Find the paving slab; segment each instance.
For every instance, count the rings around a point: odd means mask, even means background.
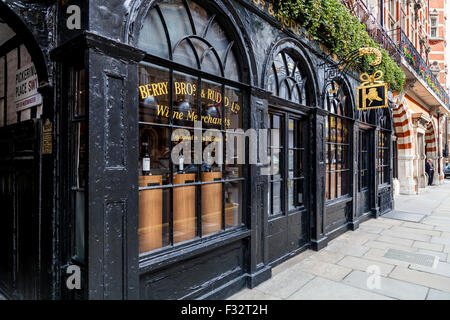
[[[450,293],[445,292],[433,289],[429,289],[429,294],[428,292],[427,300],[450,300]]]
[[[436,237],[432,237],[430,241],[433,243],[449,245],[450,247],[450,238]]]
[[[432,288],[450,293],[450,278],[444,277],[440,275],[432,274],[425,272],[414,270],[399,266],[396,266],[393,271],[389,275],[388,277],[409,282]]]
[[[375,240],[377,241],[386,242],[390,244],[400,245],[403,246],[410,247],[413,245],[414,241],[415,240],[401,238],[392,236],[382,235]]]
[[[390,229],[382,232],[382,235],[397,237],[406,239],[423,241],[426,242],[430,240],[431,238],[431,236],[427,235],[418,234],[414,232],[407,232],[393,231]]]
[[[433,267],[428,267],[421,265],[410,264],[409,269],[421,271],[429,273],[441,275],[449,278],[450,281],[450,264],[443,262],[438,261]]]
[[[366,247],[380,249],[386,250],[390,248],[394,248],[407,251],[415,252],[419,249],[418,248],[405,246],[401,245],[397,245],[389,242],[378,241],[377,240],[373,241],[370,241],[366,243],[365,244]]]
[[[387,275],[392,271],[395,266],[390,264],[382,263],[381,262],[359,257],[357,257],[347,256],[337,263],[339,265],[350,268],[356,270],[358,270],[366,272],[369,266],[370,267],[375,265],[376,266],[380,269],[380,274],[383,275]]]
[[[441,236],[442,232],[434,230],[428,230],[413,228],[411,228],[403,226],[396,226],[390,229],[393,232],[402,232],[419,234],[423,235],[434,236]]]
[[[304,272],[299,272],[297,269],[291,268],[287,270],[276,275],[272,277],[270,281],[264,282],[256,287],[257,290],[265,293],[269,295],[275,296],[283,299],[287,298],[315,277],[314,275]]]
[[[436,251],[438,251],[438,252],[443,250],[444,246],[443,244],[429,243],[430,242],[415,241],[413,245],[413,247],[415,247],[421,249]]]
[[[256,289],[247,289],[247,288],[228,298],[228,300],[282,300],[281,298],[268,294],[267,294]]]
[[[301,262],[292,267],[292,269],[307,272],[311,274],[323,277],[329,279],[339,281],[341,280],[348,274],[352,271],[352,269],[334,264],[333,264],[316,259],[307,258]]]
[[[283,263],[280,264],[272,269],[272,276],[276,276],[275,275],[284,271],[308,257],[314,254],[315,254],[315,252],[311,250],[307,250],[291,258]]]
[[[352,271],[343,281],[344,283],[379,294],[397,299],[406,300],[423,300],[426,298],[429,288],[399,280],[383,277],[385,276],[380,276],[378,284],[372,281],[373,274],[360,271]]]
[[[361,225],[359,229],[359,230],[370,233],[379,234],[386,229],[381,227],[369,226]]]
[[[324,250],[330,251],[334,251],[345,255],[358,256],[362,256],[370,249],[366,247],[361,245],[356,244],[352,244],[351,242],[340,240],[334,240],[332,243],[327,246]]]
[[[421,223],[411,222],[405,222],[400,226],[407,227],[417,229],[432,230],[436,229],[431,225],[426,225]],[[450,228],[449,229],[450,231]]]
[[[315,259],[334,264],[341,260],[345,257],[345,255],[341,253],[327,250],[322,250],[320,251],[315,253],[314,255],[310,256],[311,259]]]
[[[423,220],[425,216],[425,214],[420,214],[407,212],[394,210],[383,215],[383,217],[388,218],[405,221],[415,222],[419,222]]]
[[[291,296],[290,295],[289,300],[392,300],[392,298],[357,288],[341,283],[319,277],[316,277]]]
[[[450,232],[450,226],[434,226],[434,230],[439,231],[446,232]]]

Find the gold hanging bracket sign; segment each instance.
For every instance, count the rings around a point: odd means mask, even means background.
[[[386,82],[382,81],[383,73],[381,70],[377,70],[374,74],[370,75],[367,73],[363,73],[360,75],[361,85],[357,89],[357,109],[360,110],[376,109],[381,108],[388,108],[388,103],[387,99],[388,95],[388,87]],[[375,54],[377,58],[369,65],[374,66],[381,64],[382,55],[379,49],[369,47],[359,48],[359,54],[360,56],[364,55]]]

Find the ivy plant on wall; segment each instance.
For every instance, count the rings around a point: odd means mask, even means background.
[[[384,81],[388,83],[391,91],[402,92],[405,79],[405,75],[403,71],[384,49],[367,33],[366,28],[359,20],[350,13],[340,0],[274,0],[274,4],[278,9],[278,14],[301,22],[308,32],[311,38],[324,44],[331,52],[335,53],[338,57],[343,58],[348,54],[362,47],[374,47],[380,49],[383,56],[382,63],[375,68],[375,70],[382,70],[384,74]],[[364,56],[360,67],[362,72],[367,72],[371,71],[370,63],[375,58],[370,56]]]

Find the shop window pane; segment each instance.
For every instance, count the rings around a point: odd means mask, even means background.
[[[294,150],[289,150],[288,153],[288,161],[289,169],[290,171],[294,170],[295,161],[294,158],[294,154],[295,154]]]
[[[218,183],[209,184],[205,184],[201,186],[202,194],[201,193],[202,203],[202,234],[205,235],[219,231],[222,229],[222,183],[218,182]],[[222,172],[202,172],[202,181],[207,182],[220,181],[222,176]]]
[[[341,174],[341,196],[349,194],[349,181],[348,179],[349,175],[349,171],[342,171]]]
[[[337,147],[336,145],[336,170],[340,170],[343,169],[342,166],[342,148],[339,144]]]
[[[180,153],[177,155],[178,161],[173,163],[173,172],[179,175],[176,180],[174,175],[174,184],[185,184],[192,183],[198,181],[197,174],[199,165],[195,163],[196,161],[196,156],[194,153],[194,141],[195,137],[194,130],[189,130],[183,129],[180,131],[174,131],[172,135],[173,140],[173,148],[179,148]],[[175,152],[172,148],[171,156]],[[181,142],[184,145],[178,146]],[[190,149],[188,148],[190,143]],[[198,155],[199,157],[202,155]]]
[[[294,190],[295,180],[293,180],[293,172],[291,171],[289,172],[288,187],[288,207],[289,211],[293,210],[295,207],[294,203],[295,201],[295,192]]]
[[[212,16],[210,13],[193,1],[189,0],[187,0],[188,6],[196,28],[197,34],[203,34]]]
[[[268,91],[272,92],[275,96],[276,95],[278,94],[277,89],[277,85],[278,87],[277,81],[275,68],[273,65],[269,72],[268,79]]]
[[[202,127],[205,128],[218,129],[220,130],[222,126],[222,104],[223,100],[222,93],[222,86],[219,84],[204,80],[202,82],[201,100],[202,114],[201,113]]]
[[[326,195],[326,199],[331,199],[330,194],[330,180],[329,165],[327,165],[327,173],[325,177],[326,186],[325,187]]]
[[[156,9],[152,9],[146,18],[144,22],[141,30],[139,34],[138,45],[139,48],[152,54],[158,56],[165,58],[169,58],[169,48],[163,25],[158,14]],[[174,45],[173,39],[171,44]]]
[[[74,89],[76,93],[75,97],[74,108],[74,115],[77,116],[85,115],[85,71],[84,69],[77,72],[75,74],[74,84],[75,88]]]
[[[4,126],[5,125],[4,116],[4,112],[5,112],[4,110],[5,106],[4,99],[0,99],[0,126]]]
[[[79,122],[74,124],[74,179],[75,187],[80,188],[85,188],[86,183],[87,163],[87,144],[86,127],[84,122]]]
[[[289,142],[289,148],[294,148],[295,146],[294,142],[295,140],[295,131],[296,129],[295,122],[293,119],[289,119],[289,126],[288,130],[289,134],[288,138]]]
[[[288,100],[290,99],[290,95],[289,84],[287,80],[281,82],[280,87],[279,97],[284,99]]]
[[[199,61],[197,61],[196,53],[196,49],[194,45],[188,42],[190,41],[186,39],[181,42],[175,49],[173,55],[173,60],[179,63],[189,67],[197,69],[200,68]]]
[[[347,169],[349,169],[349,147],[347,146],[342,146],[342,168]]]
[[[341,143],[343,142],[342,133],[342,123],[341,118],[337,118],[336,120],[337,124],[337,143]]]
[[[336,118],[334,116],[330,116],[330,123],[329,121],[330,129],[330,142],[336,142]]]
[[[336,172],[332,171],[330,174],[330,195],[329,199],[334,199],[336,196]]]
[[[139,252],[144,253],[150,251],[169,245],[169,200],[170,194],[168,189],[152,189],[150,190],[141,190],[139,193],[139,227],[138,231],[139,237]],[[148,187],[162,185],[162,177],[158,175],[154,175],[150,176],[141,176],[139,179],[139,187]]]
[[[224,159],[223,154],[223,138],[222,133],[218,132],[209,132],[207,130],[203,131],[202,144],[202,149],[201,153],[202,159],[201,172],[222,172],[222,168]],[[221,179],[222,175],[214,178],[216,180]],[[206,180],[209,181],[214,181],[212,180]]]
[[[216,18],[210,27],[206,36],[206,40],[211,44],[212,44],[217,51],[219,55],[219,56],[224,57],[225,54],[228,47],[230,43],[225,33],[221,27],[219,25]]]
[[[75,248],[74,253],[76,258],[79,262],[84,263],[85,249],[85,239],[84,241],[85,233],[85,208],[86,210],[85,201],[85,193],[82,191],[76,191],[75,194]]]
[[[139,71],[138,75],[139,79],[139,119],[143,122],[149,122],[163,124],[168,124],[170,116],[169,84],[169,73],[168,69],[155,66],[149,64],[141,65],[139,67]]]
[[[161,184],[170,184],[170,165],[171,161],[170,142],[170,128],[146,125],[140,125],[139,134],[140,158],[139,156],[140,171],[139,176],[145,176],[150,175],[160,177],[161,179]]]
[[[202,71],[203,71],[220,76],[222,76],[221,69],[221,62],[215,54],[213,49],[203,42],[197,39],[192,39],[193,44],[199,57]],[[220,60],[220,55],[219,58]]]
[[[282,212],[281,201],[281,181],[276,181],[272,183],[272,213],[273,215],[278,214]],[[280,177],[278,176],[274,176],[278,178]]]
[[[336,188],[337,192],[337,197],[339,197],[343,195],[342,190],[342,172],[338,172],[336,173],[337,177],[337,184]]]
[[[236,226],[242,224],[242,182],[228,182],[224,184],[225,192],[225,220],[226,228]]]
[[[197,78],[187,75],[182,73],[174,72],[173,95],[173,103],[174,101],[173,110],[173,124],[183,126],[194,127],[194,121],[201,121],[199,114],[198,116],[197,103]]]
[[[193,32],[188,15],[185,8],[180,0],[165,0],[159,3],[160,8],[167,26],[172,44],[173,47],[179,40],[186,36],[193,34]],[[154,33],[153,29],[150,33]]]
[[[389,183],[390,181],[389,182],[390,178],[390,168],[389,166],[385,166],[384,169],[384,178],[383,182],[385,183]]]
[[[241,81],[241,75],[240,70],[241,70],[239,66],[238,61],[233,51],[231,51],[228,55],[227,60],[223,61],[224,65],[225,73],[225,77],[228,79],[236,81]]]
[[[225,87],[224,103],[225,109],[225,129],[243,129],[243,124],[242,122],[243,118],[242,114],[243,112],[243,96],[242,92],[238,89],[233,88],[229,87]]]
[[[194,238],[197,234],[196,199],[196,186],[185,186],[183,187],[177,187],[173,189],[173,223],[174,221],[173,230],[174,244]],[[179,184],[186,183],[189,181],[194,181],[196,175],[192,174],[174,174],[174,183]]]

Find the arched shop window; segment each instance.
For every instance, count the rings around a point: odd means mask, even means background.
[[[270,69],[268,77],[268,90],[278,97],[297,103],[305,105],[309,105],[310,103],[307,92],[307,82],[308,84],[306,73],[302,68],[303,64],[301,60],[295,58],[286,52],[279,52],[276,56]]]
[[[325,154],[326,160],[326,199],[329,200],[341,197],[350,193],[351,178],[350,173],[350,131],[352,112],[352,108],[349,90],[346,85],[341,84],[342,88],[335,82],[328,84],[326,89],[325,108],[329,113],[326,122],[326,150]]]
[[[273,105],[268,114],[269,131],[268,142],[268,154],[273,154],[274,163],[277,169],[269,178],[267,215],[271,217],[298,210],[305,206],[304,192],[305,184],[305,173],[304,169],[306,158],[305,146],[307,139],[305,128],[305,118],[292,112],[279,110]],[[272,92],[277,97],[297,104],[306,105],[311,104],[310,97],[312,91],[308,93],[308,74],[306,70],[306,62],[292,49],[288,51],[284,50],[274,54],[272,63],[269,69],[267,80],[267,90]]]
[[[224,138],[226,130],[242,128],[243,92],[239,65],[235,56],[235,45],[222,27],[217,15],[189,0],[168,0],[157,2],[148,13],[140,33],[138,46],[147,52],[146,60],[139,67],[139,157],[140,161],[139,184],[139,236],[140,254],[213,234],[242,224],[243,165],[208,164],[208,159],[218,158],[218,148],[223,148],[223,159],[226,159]],[[182,143],[191,147],[189,152],[184,151],[177,163],[172,162],[171,152]],[[206,129],[216,129],[219,137],[212,137],[205,134]],[[194,128],[197,121],[202,123],[202,130]],[[201,145],[201,152],[193,154],[197,145]],[[211,147],[212,142],[216,143],[216,148]],[[181,134],[177,133],[176,129],[182,129]]]
[[[379,130],[378,143],[377,167],[378,175],[378,181],[379,185],[390,182],[390,151],[391,133],[391,129],[389,109],[385,108],[376,110],[379,121],[380,131]]]

